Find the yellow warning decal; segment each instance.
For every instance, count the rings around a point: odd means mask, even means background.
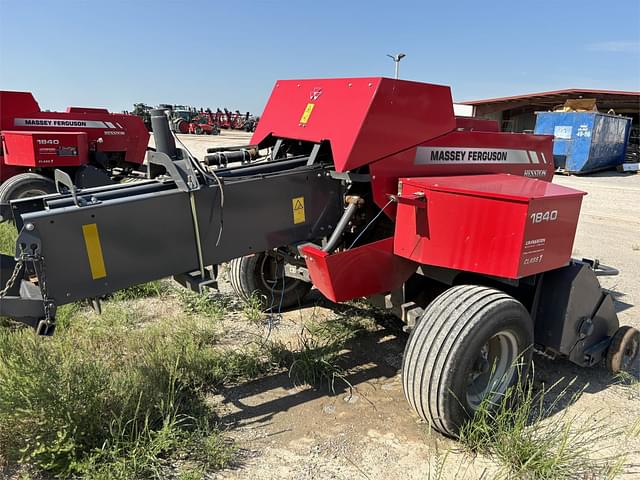
[[[305,222],[305,214],[304,197],[297,197],[292,199],[293,219],[294,224],[299,224]]]
[[[94,224],[86,224],[82,226],[83,234],[92,276],[94,280],[106,277],[106,270],[98,231],[97,224],[93,223]]]
[[[299,121],[300,124],[306,124],[308,121],[315,106],[315,104],[313,103],[308,103]]]

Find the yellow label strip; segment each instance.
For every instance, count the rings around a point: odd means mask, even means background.
[[[299,121],[300,124],[306,124],[308,121],[315,106],[315,104],[313,103],[308,103]]]
[[[305,214],[304,197],[296,197],[292,199],[292,203],[293,219],[294,224],[299,224],[305,222]]]
[[[86,224],[82,226],[83,234],[92,277],[95,280],[106,277],[107,275],[98,231],[97,224],[93,223],[94,224]]]

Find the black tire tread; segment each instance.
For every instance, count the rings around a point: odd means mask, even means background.
[[[523,306],[512,297],[501,291],[476,285],[460,285],[451,288],[444,292],[429,305],[411,335],[405,349],[402,372],[403,388],[407,400],[417,413],[439,431],[448,435],[455,435],[458,427],[457,423],[450,418],[445,399],[450,397],[445,390],[446,386],[450,385],[452,372],[449,364],[451,359],[468,344],[466,340],[478,324],[486,320],[485,313],[489,310],[512,307],[515,303],[526,312]]]
[[[231,285],[235,293],[244,300],[248,300],[253,291],[249,285],[247,285],[247,275],[246,270],[251,257],[242,257],[234,259],[229,262],[229,276]]]
[[[11,193],[16,187],[22,183],[37,182],[42,182],[50,186],[52,194],[55,190],[55,183],[49,178],[39,174],[31,172],[24,172],[9,178],[0,185],[0,203],[6,203],[12,199]]]
[[[249,300],[251,296],[257,292],[260,295],[267,298],[266,309],[273,306],[268,304],[268,300],[271,295],[271,291],[266,289],[256,281],[256,273],[263,254],[259,253],[234,259],[229,262],[229,276],[231,285],[235,293],[244,300]],[[284,295],[280,306],[285,309],[298,305],[309,291],[312,286],[305,282],[299,282],[298,286]],[[280,298],[277,298],[277,303],[280,304]],[[277,297],[281,294],[276,293]]]

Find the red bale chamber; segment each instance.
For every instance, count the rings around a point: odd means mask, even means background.
[[[396,219],[394,253],[417,263],[513,279],[520,278],[561,267],[569,262],[573,245],[583,192],[535,179],[505,174],[415,178],[403,178]]]

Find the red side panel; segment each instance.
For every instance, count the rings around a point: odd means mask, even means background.
[[[423,143],[419,146],[381,160],[371,165],[372,183],[375,201],[380,207],[387,203],[389,194],[397,193],[398,178],[413,176],[468,175],[479,174],[506,173],[552,181],[554,170],[552,151],[553,136],[472,131],[455,131]],[[385,213],[393,215],[393,209],[389,208]]]
[[[88,159],[87,133],[53,132],[4,131],[2,135],[2,146],[4,153],[4,163],[8,165],[26,167],[45,167],[54,168],[58,167],[79,166],[87,163]]]
[[[539,180],[503,174],[445,177],[412,178],[402,179],[402,189],[397,210],[394,253],[419,263],[507,278],[515,279],[550,270],[566,265],[571,255],[583,192]]]
[[[13,120],[16,116],[20,116],[24,114],[39,113],[41,109],[31,93],[25,92],[0,91],[0,130],[9,129],[13,127]]]
[[[337,253],[330,254],[310,245],[304,246],[301,250],[305,258],[307,267],[313,283],[325,297],[335,302],[342,302],[357,298],[391,291],[398,288],[415,272],[417,264],[393,254],[393,238],[389,238]]]
[[[449,87],[387,78],[353,78],[349,79],[281,80],[276,83],[251,142],[258,145],[270,136],[316,142],[329,141],[337,171],[344,172],[370,163],[399,151],[404,150],[453,130],[455,126],[451,96]]]

